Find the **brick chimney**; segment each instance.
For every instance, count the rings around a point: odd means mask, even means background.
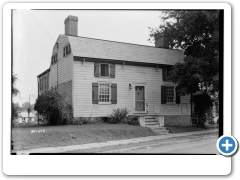
[[[65,35],[76,36],[78,36],[78,17],[70,15],[65,19],[64,23],[65,25]]]
[[[161,33],[159,33],[154,36],[155,40],[155,47],[158,48],[164,48],[169,49],[169,42],[170,40],[169,36],[165,35],[167,34]]]

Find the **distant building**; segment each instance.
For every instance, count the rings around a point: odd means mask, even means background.
[[[32,112],[31,113],[30,112],[28,117],[28,113],[29,112],[24,111],[25,112],[21,112],[19,115],[19,118],[17,119],[17,123],[37,123],[37,119],[36,114]]]

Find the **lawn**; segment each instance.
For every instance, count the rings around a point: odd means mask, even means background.
[[[54,126],[41,126],[21,127],[17,127],[13,128],[12,134],[14,143],[14,150],[22,150],[38,148],[47,147],[66,146],[71,145],[75,145],[91,143],[108,141],[113,140],[118,140],[149,136],[157,135],[149,128],[143,127],[124,124],[92,124],[90,125],[76,125]]]
[[[168,126],[167,128],[169,131],[169,133],[174,133],[172,134],[179,133],[189,132],[198,131],[202,131],[207,129],[196,127],[182,127],[172,126]]]

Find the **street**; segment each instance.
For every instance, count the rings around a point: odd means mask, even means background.
[[[197,139],[193,141],[187,142],[183,142],[166,145],[156,145],[158,146],[153,145],[145,147],[141,149],[134,150],[122,152],[125,153],[169,153],[188,154],[219,154],[219,153],[216,147],[216,143],[218,138],[217,136],[210,136],[212,137],[201,139]]]

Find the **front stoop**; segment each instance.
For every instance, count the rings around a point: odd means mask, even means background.
[[[170,131],[165,128],[167,127],[161,127],[158,122],[154,116],[145,116],[145,127],[149,127],[150,128],[157,134],[162,135],[170,133],[168,132]]]

